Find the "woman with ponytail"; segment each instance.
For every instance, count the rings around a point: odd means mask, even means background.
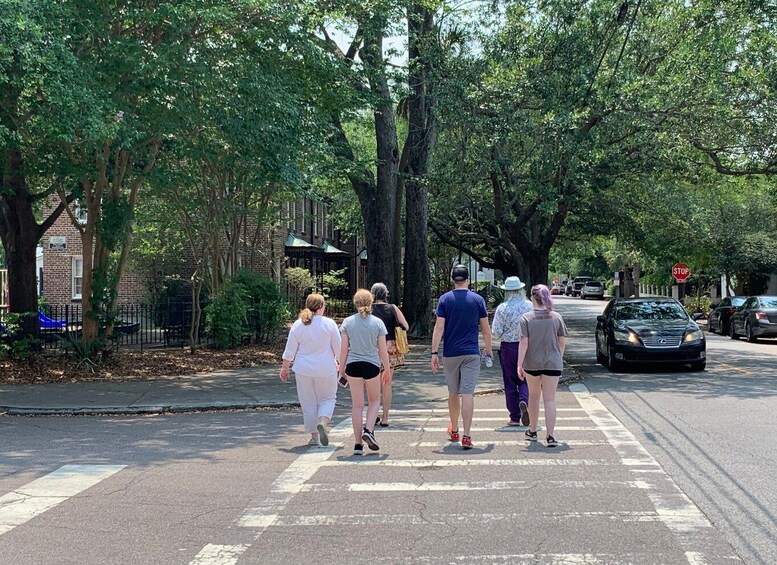
[[[340,350],[341,339],[336,323],[331,319],[324,316],[325,304],[323,295],[313,293],[307,296],[305,307],[300,312],[289,333],[279,376],[283,382],[287,382],[290,368],[293,362],[297,391],[302,411],[305,430],[311,434],[309,445],[328,445],[328,427],[334,412],[337,389],[338,370],[336,360]]]
[[[362,441],[366,442],[371,450],[378,451],[379,446],[374,435],[374,428],[380,405],[381,382],[385,383],[390,382],[391,376],[386,338],[387,330],[383,321],[372,314],[373,297],[369,290],[359,288],[352,299],[357,313],[345,319],[340,328],[342,339],[340,354],[340,373],[347,377],[351,392],[353,404],[352,411],[352,421],[355,439],[353,455],[361,455],[363,451]],[[368,406],[365,426],[363,420],[364,398],[365,389],[368,397]]]
[[[525,433],[527,440],[536,441],[539,416],[540,397],[542,397],[545,410],[546,441],[547,447],[557,447],[557,442],[554,436],[556,417],[556,407],[555,396],[563,365],[563,355],[565,347],[565,338],[568,334],[563,318],[553,310],[553,303],[549,288],[544,285],[536,285],[531,288],[531,300],[534,309],[522,316],[520,324],[520,336],[518,360],[517,366],[519,379],[527,381],[529,390],[529,429]]]

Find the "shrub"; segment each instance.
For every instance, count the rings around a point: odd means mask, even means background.
[[[300,267],[293,267],[285,269],[285,277],[291,290],[292,300],[295,305],[299,305],[304,303],[304,298],[309,291],[315,287],[315,280],[313,276],[307,269]]]
[[[233,277],[232,282],[241,286],[245,289],[247,299],[246,303],[249,326],[257,341],[267,342],[275,330],[283,326],[290,318],[290,310],[288,300],[283,296],[278,287],[273,281],[259,274],[247,271],[240,271]]]
[[[689,315],[699,312],[706,318],[709,314],[712,308],[711,304],[711,300],[709,296],[702,294],[698,294],[696,295],[686,295],[683,300],[684,306]]]
[[[223,349],[236,346],[241,343],[244,337],[250,333],[248,325],[248,293],[243,285],[230,281],[224,285],[222,292],[205,307],[206,331],[212,336],[216,349]]]
[[[22,338],[19,334],[21,330],[21,317],[35,317],[37,320],[37,312],[32,312],[23,314],[8,313],[4,324],[0,324],[0,359],[6,359],[23,360],[28,358],[40,347],[40,340],[29,337]]]

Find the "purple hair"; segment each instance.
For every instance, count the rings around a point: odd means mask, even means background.
[[[553,309],[553,302],[550,291],[547,286],[542,284],[532,286],[531,291],[531,296],[541,303],[547,310],[552,311]]]

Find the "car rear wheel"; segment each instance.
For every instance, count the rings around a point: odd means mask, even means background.
[[[729,324],[729,329],[728,333],[729,337],[733,340],[737,340],[739,339],[739,335],[737,334],[735,330],[734,325],[731,321]]]
[[[695,362],[690,364],[691,366],[692,371],[704,371],[706,367],[706,360],[701,361]]]
[[[758,339],[756,335],[753,334],[753,331],[750,322],[745,323],[745,333],[747,341],[753,343],[757,342]]]

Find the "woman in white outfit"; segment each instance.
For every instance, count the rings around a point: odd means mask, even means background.
[[[311,434],[309,445],[328,445],[328,427],[334,411],[338,384],[338,369],[336,359],[340,352],[341,338],[337,325],[332,319],[324,316],[325,304],[323,295],[313,293],[307,296],[304,308],[290,330],[283,356],[280,378],[284,383],[288,381],[290,367],[293,362],[298,398],[302,409],[305,431]]]

